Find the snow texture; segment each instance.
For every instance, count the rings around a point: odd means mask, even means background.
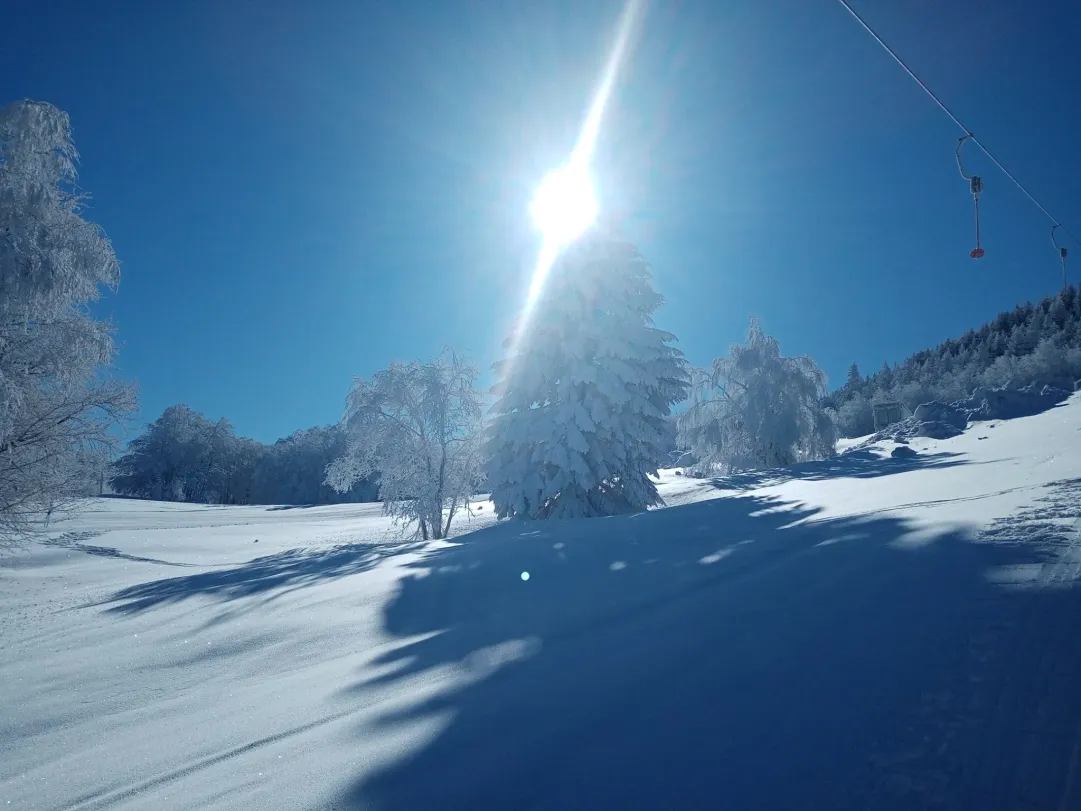
[[[888,811],[936,808],[1081,809],[1077,754],[1081,730],[1081,395],[1035,416],[977,426],[949,440],[910,439],[916,457],[895,460],[885,439],[819,462],[710,480],[661,471],[656,486],[671,507],[609,518],[538,523],[502,522],[445,542],[401,542],[377,504],[287,510],[101,499],[0,568],[0,799],[16,809],[402,811],[669,809]],[[476,529],[479,519],[466,515],[455,527]],[[471,511],[491,523],[491,504]]]

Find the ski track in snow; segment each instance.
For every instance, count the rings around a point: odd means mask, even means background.
[[[133,798],[147,791],[186,777],[207,768],[260,748],[315,729],[354,714],[354,709],[333,714],[309,723],[267,736],[202,759],[140,783],[92,793],[74,800],[71,804],[62,807],[67,811],[90,809],[107,808],[121,801]]]
[[[1076,811],[1081,802],[1081,396],[1065,405],[1035,417],[974,427],[953,440],[913,440],[914,460],[891,460],[889,442],[816,465],[713,482],[662,473],[660,488],[670,508],[604,520],[492,526],[491,505],[483,503],[452,542],[404,542],[374,504],[286,509],[209,507],[104,499],[58,524],[48,538],[0,564],[0,807],[57,811],[124,809],[551,809],[947,809]]]

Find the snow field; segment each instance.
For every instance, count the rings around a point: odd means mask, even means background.
[[[211,507],[102,499],[55,527],[50,539],[0,563],[0,803],[26,809],[474,808],[731,807],[917,808],[984,797],[990,807],[1072,808],[1078,787],[1068,765],[1081,725],[1081,660],[1068,641],[1079,610],[1075,580],[1081,577],[1081,398],[1036,417],[975,425],[953,440],[912,440],[913,460],[891,460],[889,442],[787,471],[707,481],[661,472],[659,488],[669,508],[607,519],[493,524],[491,503],[457,524],[458,538],[426,545],[403,539],[375,504],[311,508]],[[785,780],[761,779],[771,767]]]

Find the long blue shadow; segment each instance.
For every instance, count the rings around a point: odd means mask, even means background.
[[[254,559],[241,565],[186,576],[160,579],[118,590],[105,602],[111,605],[108,612],[129,614],[145,611],[164,604],[174,603],[198,596],[208,596],[224,601],[240,599],[282,589],[309,586],[369,570],[388,557],[419,549],[423,544],[400,543],[375,546],[368,544],[344,544],[325,549],[296,549]]]
[[[1081,619],[1079,589],[1004,589],[992,575],[1040,564],[1039,543],[981,543],[955,531],[912,542],[912,527],[896,516],[823,520],[808,506],[747,496],[734,496],[642,515],[574,522],[510,523],[482,531],[424,559],[385,609],[384,630],[397,637],[429,634],[382,657],[394,672],[346,685],[336,701],[356,701],[376,681],[386,685],[450,663],[473,675],[443,694],[385,716],[383,724],[400,732],[404,722],[437,716],[450,722],[434,740],[418,741],[411,753],[383,771],[361,777],[333,803],[334,808],[391,811],[518,809],[565,811],[607,809],[848,810],[1074,808],[1069,779],[1081,718],[1081,647],[1075,639]],[[357,732],[370,741],[371,726]]]
[[[752,490],[769,483],[776,483],[791,480],[808,480],[813,481],[837,478],[871,479],[917,470],[942,469],[972,464],[961,454],[949,452],[927,453],[901,458],[883,458],[866,449],[848,451],[831,459],[797,464],[790,467],[771,470],[755,471],[716,478],[711,481],[716,488],[726,490]]]

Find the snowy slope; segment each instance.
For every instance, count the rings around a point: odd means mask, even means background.
[[[772,474],[703,482],[664,472],[661,487],[670,508],[607,520],[496,525],[437,545],[402,542],[373,504],[299,509],[200,507],[105,499],[55,529],[52,539],[0,564],[0,806],[29,809],[654,809],[1081,808],[1081,588],[1081,399],[1036,417],[976,425],[952,440],[912,440],[913,459],[891,460],[892,443],[852,450],[835,460]],[[490,525],[490,504],[460,530]]]

